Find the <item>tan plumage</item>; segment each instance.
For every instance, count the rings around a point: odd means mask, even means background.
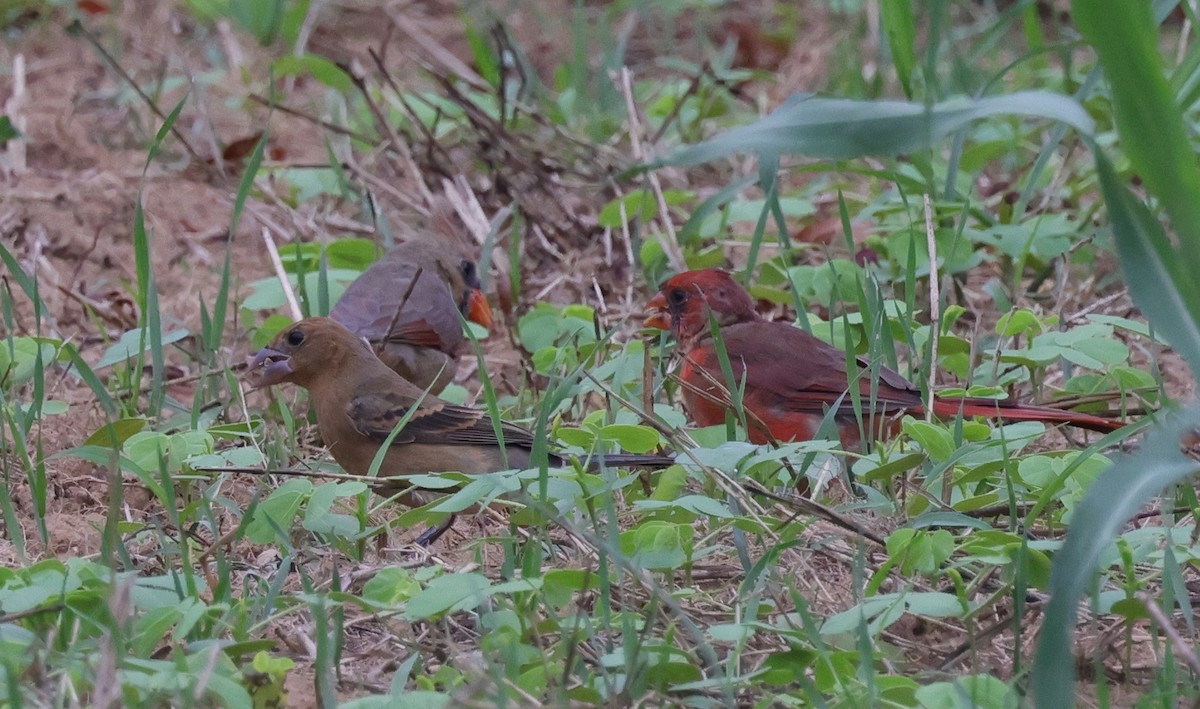
[[[379,360],[366,342],[335,321],[327,318],[307,318],[285,329],[270,346],[256,354],[250,366],[260,386],[289,382],[308,389],[316,412],[320,433],[335,460],[350,474],[367,475],[377,451],[398,423],[415,406],[416,410],[393,441],[378,472],[380,476],[452,471],[474,474],[529,467],[534,438],[530,430],[504,421],[499,424],[504,443],[503,454],[492,419],[483,411],[446,402],[405,380]],[[661,455],[603,455],[603,463],[615,466],[665,467],[674,461]],[[432,498],[415,490],[399,501],[412,506],[428,503]],[[566,463],[561,457],[551,454],[551,466]],[[390,494],[396,491],[386,487],[379,492]]]

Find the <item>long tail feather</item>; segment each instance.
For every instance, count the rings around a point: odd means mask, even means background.
[[[625,468],[647,468],[656,469],[668,467],[675,463],[674,457],[650,454],[605,453],[592,456],[586,460],[587,467],[592,470],[598,469],[602,466]]]
[[[1019,404],[996,400],[974,398],[954,399],[935,399],[933,406],[934,415],[943,416],[955,416],[961,412],[964,416],[973,416],[996,417],[1009,421],[1040,421],[1048,423],[1064,423],[1089,430],[1106,433],[1117,430],[1125,426],[1125,422],[1103,418],[1089,414],[1047,407]]]

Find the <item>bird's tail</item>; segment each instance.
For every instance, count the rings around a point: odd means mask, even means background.
[[[657,469],[667,467],[675,463],[675,459],[669,456],[650,454],[602,453],[593,455],[583,460],[589,470],[596,470],[602,467],[625,468],[644,468]]]
[[[1047,423],[1064,423],[1089,430],[1105,433],[1117,430],[1125,426],[1124,422],[1072,411],[1032,405],[1025,405],[999,400],[973,398],[947,399],[934,399],[933,408],[934,415],[952,417],[960,413],[965,416],[997,417],[1009,421],[1041,421]]]

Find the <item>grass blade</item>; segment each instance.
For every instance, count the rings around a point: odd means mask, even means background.
[[[737,153],[757,153],[766,158],[786,154],[803,154],[815,158],[844,159],[873,155],[891,156],[927,150],[952,133],[979,119],[1000,115],[1021,115],[1051,119],[1065,123],[1085,134],[1092,133],[1094,123],[1082,106],[1071,97],[1044,91],[1027,91],[973,100],[958,98],[927,106],[918,103],[898,101],[866,101],[818,97],[811,94],[796,94],[763,119],[730,130],[711,139],[683,149],[648,166],[689,165],[711,161]]]

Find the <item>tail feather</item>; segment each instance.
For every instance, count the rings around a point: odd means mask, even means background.
[[[647,468],[656,469],[668,467],[676,462],[674,458],[669,456],[649,454],[604,453],[602,454],[594,454],[586,459],[585,463],[589,469],[596,470],[602,467],[639,468]]]
[[[973,398],[961,399],[935,399],[933,406],[933,413],[940,416],[955,416],[961,412],[964,416],[973,416],[996,417],[1009,421],[1040,421],[1048,423],[1063,423],[1090,430],[1105,433],[1117,430],[1125,426],[1124,422],[1100,417],[1089,414],[1040,406],[1016,404],[1007,401]]]

